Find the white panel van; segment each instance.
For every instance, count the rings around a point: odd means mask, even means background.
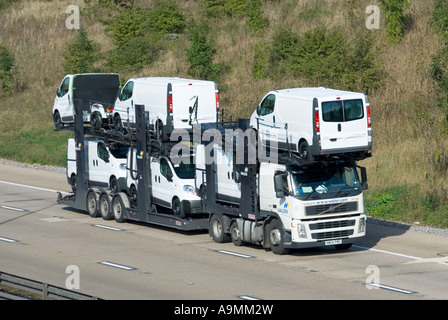
[[[107,146],[103,140],[99,139],[86,139],[84,147],[87,158],[87,166],[88,182],[90,186],[109,187],[116,192],[122,190],[126,190],[126,178],[127,174],[126,169],[127,157],[129,146],[118,144],[114,144]],[[76,152],[75,139],[69,138],[67,144],[67,178],[68,182],[72,187],[73,192],[75,192],[77,179]]]
[[[320,88],[296,88],[271,91],[263,99],[250,118],[250,125],[257,130],[261,141],[265,144],[269,141],[277,143],[279,149],[288,150],[299,153],[305,159],[311,160],[322,156],[334,154],[349,154],[361,158],[368,156],[372,145],[372,138],[370,112],[370,105],[366,94],[337,90],[319,87]]]
[[[201,199],[197,194],[194,185],[195,173],[195,165],[192,158],[180,163],[173,163],[168,156],[161,156],[159,157],[151,157],[149,161],[151,176],[151,202],[162,207],[172,210],[173,214],[178,217],[183,218],[191,215],[203,213]],[[137,190],[138,186],[137,173],[137,168],[134,149],[133,154],[129,153],[128,157],[127,176],[127,181],[128,193],[133,204],[137,204]]]
[[[135,104],[145,105],[145,111],[149,112],[149,123],[155,131],[156,129],[165,141],[169,136],[174,129],[191,129],[193,124],[216,122],[218,113],[219,103],[218,91],[216,83],[212,81],[186,79],[182,78],[159,77],[150,77],[146,78],[134,78],[127,81],[120,93],[116,101],[114,108],[113,122],[118,127],[135,127]]]

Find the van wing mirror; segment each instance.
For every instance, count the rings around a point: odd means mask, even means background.
[[[61,95],[61,92],[59,87],[56,91],[57,98],[58,97],[62,96]]]
[[[118,97],[121,102],[122,100],[122,91],[120,90],[118,94]]]
[[[261,105],[258,105],[256,109],[256,112],[259,117],[261,114]]]
[[[166,177],[169,182],[172,182],[173,180],[173,173],[172,172],[168,172],[167,175],[167,177]]]

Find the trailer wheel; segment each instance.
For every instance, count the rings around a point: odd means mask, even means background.
[[[231,223],[230,230],[231,239],[235,246],[241,246],[245,243],[244,242],[242,239],[242,235],[240,229],[239,229],[237,221],[234,221]]]
[[[112,205],[112,210],[113,216],[116,222],[121,223],[125,220],[125,215],[126,209],[122,200],[120,196],[118,195],[113,198]]]
[[[212,237],[215,242],[220,243],[228,242],[231,240],[229,235],[225,233],[225,229],[223,221],[223,216],[218,214],[213,214],[210,220],[209,230]]]
[[[280,220],[276,219],[273,219],[269,225],[268,230],[268,234],[270,243],[270,247],[274,254],[276,254],[280,255],[285,254],[289,252],[289,249],[285,248],[284,245],[284,233],[283,226]]]
[[[96,195],[94,191],[92,190],[90,190],[87,195],[86,201],[86,205],[87,211],[92,218],[96,218],[99,216],[98,203],[97,205]]]
[[[109,196],[105,193],[101,194],[101,195],[99,199],[99,207],[101,215],[104,220],[111,220],[112,216],[110,206],[110,200]]]

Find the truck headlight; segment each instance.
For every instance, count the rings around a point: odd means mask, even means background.
[[[366,219],[364,218],[362,218],[359,220],[358,233],[364,233],[366,229]]]
[[[196,191],[194,187],[190,185],[184,185],[183,188],[183,190],[187,193],[194,195],[196,195]]]
[[[307,238],[306,228],[304,224],[298,223],[297,226],[297,230],[299,238]]]

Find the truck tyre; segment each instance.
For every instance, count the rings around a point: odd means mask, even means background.
[[[99,199],[99,208],[101,215],[104,220],[111,220],[112,216],[110,207],[110,200],[109,196],[105,193],[102,193]]]
[[[225,227],[223,221],[223,216],[219,214],[213,214],[210,220],[210,223],[209,228],[210,234],[215,242],[220,243],[230,242],[230,237],[229,235],[225,233]]]
[[[97,201],[95,192],[92,190],[90,190],[87,195],[86,200],[86,205],[87,211],[92,218],[97,218],[99,215],[99,213]]]
[[[231,239],[235,246],[241,246],[245,243],[244,242],[242,239],[242,235],[240,229],[239,229],[237,221],[234,221],[231,223],[230,230]]]
[[[268,230],[268,235],[270,243],[270,247],[273,253],[276,254],[281,255],[285,254],[289,252],[289,249],[285,248],[284,245],[284,231],[283,226],[280,220],[276,219],[273,219],[269,225]]]
[[[123,202],[121,198],[122,197],[118,195],[114,197],[112,203],[112,210],[113,216],[115,220],[118,223],[122,223],[124,220],[125,222],[125,217],[126,209]]]

